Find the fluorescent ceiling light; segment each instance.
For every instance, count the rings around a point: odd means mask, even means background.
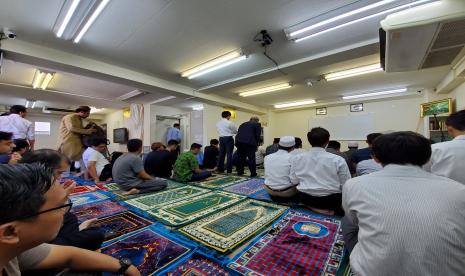
[[[328,81],[329,81],[351,77],[370,73],[375,72],[382,71],[382,66],[378,63],[376,64],[375,64],[359,67],[341,71],[327,74],[324,75],[324,79]]]
[[[106,109],[104,108],[97,108],[93,106],[90,106],[91,110],[90,113],[98,113],[103,111],[104,110]]]
[[[25,105],[26,108],[32,108],[32,109],[34,108],[36,104],[36,100],[26,100]]]
[[[248,57],[240,51],[234,51],[204,63],[186,71],[181,74],[182,77],[187,77],[188,79],[192,79],[205,74],[219,69],[230,65],[246,59]]]
[[[293,86],[289,83],[283,83],[281,84],[280,84],[264,87],[247,91],[240,93],[239,95],[243,97],[252,96],[267,93],[285,89],[290,88]]]
[[[53,72],[45,72],[37,69],[33,79],[32,86],[35,89],[39,88],[43,90],[46,90],[50,82],[53,78],[55,73]]]
[[[64,19],[61,24],[56,34],[56,36],[60,38],[62,36],[65,29],[74,13],[80,1],[81,0],[73,0],[66,14]]]
[[[116,98],[118,100],[122,101],[127,100],[134,97],[138,96],[142,94],[143,94],[147,93],[145,92],[137,89],[122,95]]]
[[[424,3],[435,2],[439,2],[440,0],[435,1],[429,0],[421,0],[406,4],[393,8],[383,11],[367,16],[342,24],[311,34],[310,35],[295,39],[294,42],[300,42],[307,39],[326,33],[345,27],[353,24],[361,22],[365,20],[382,15],[391,13],[397,11],[415,6],[417,6]]]
[[[54,74],[50,73],[47,73],[45,76],[45,77],[40,87],[40,88],[44,90],[48,88],[47,87],[50,82],[53,78]]]
[[[285,103],[275,104],[274,107],[277,108],[283,108],[299,106],[312,104],[316,103],[316,101],[312,99],[308,100],[306,100],[294,102]]]
[[[202,105],[196,105],[198,106],[194,106],[193,105],[192,110],[197,111],[203,110],[204,108],[204,106]]]
[[[103,10],[107,4],[108,4],[109,0],[102,0],[98,6],[87,21],[76,37],[73,42],[76,43],[78,43],[82,38],[99,15]]]
[[[174,96],[166,96],[168,97],[161,98],[156,100],[150,103],[153,104],[158,103],[170,100],[171,99],[177,98]]]
[[[407,91],[407,88],[401,88],[399,89],[394,89],[382,91],[367,93],[355,95],[345,96],[341,97],[345,100],[360,98],[376,96],[383,95],[399,93],[402,93]]]

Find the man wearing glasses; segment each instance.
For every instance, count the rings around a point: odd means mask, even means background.
[[[14,276],[21,275],[21,271],[32,270],[67,268],[77,271],[95,271],[110,272],[127,275],[140,275],[139,271],[127,259],[119,260],[109,256],[92,251],[73,247],[45,244],[44,242],[51,240],[56,236],[63,222],[63,215],[68,212],[72,205],[68,198],[68,192],[53,176],[54,170],[37,164],[21,164],[17,165],[0,165],[0,270],[2,276]]]

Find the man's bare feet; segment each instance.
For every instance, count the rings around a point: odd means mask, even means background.
[[[124,192],[120,193],[124,196],[133,195],[133,194],[137,194],[141,191],[137,190],[139,189],[133,188],[131,190]]]
[[[79,225],[79,231],[85,230],[86,229],[90,227],[93,223],[97,221],[97,220],[95,217],[94,219],[90,219],[85,221]]]

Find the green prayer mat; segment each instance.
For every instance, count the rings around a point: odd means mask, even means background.
[[[240,182],[244,181],[248,179],[247,177],[235,176],[222,176],[222,177],[202,182],[197,182],[192,184],[194,184],[202,187],[211,188],[220,188]]]
[[[116,200],[120,200],[122,201],[131,199],[135,198],[149,194],[158,193],[160,192],[185,186],[185,184],[181,183],[171,180],[167,180],[167,188],[163,189],[164,190],[143,194],[123,195],[123,191],[121,191],[116,183],[112,183],[104,185],[106,186],[109,191],[113,193]]]
[[[149,210],[148,213],[163,223],[172,226],[181,226],[201,218],[207,215],[221,210],[239,202],[245,199],[245,197],[240,195],[235,194],[222,191],[216,191],[204,194],[203,194],[174,203],[167,206],[165,205],[160,208]]]
[[[246,200],[233,206],[192,223],[180,229],[181,232],[194,239],[204,244],[221,252],[225,252],[233,249],[271,223],[289,208],[270,203],[253,200]]]

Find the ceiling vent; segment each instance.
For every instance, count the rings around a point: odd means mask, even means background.
[[[465,1],[461,0],[443,0],[420,6],[387,16],[385,20],[381,21],[380,39],[381,59],[381,64],[386,72],[397,72],[412,71],[451,64],[461,51],[465,45]]]

